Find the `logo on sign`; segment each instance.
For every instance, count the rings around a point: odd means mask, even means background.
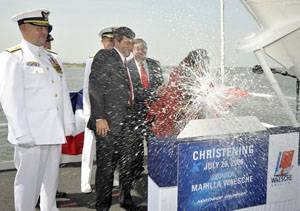
[[[275,169],[274,175],[275,176],[271,178],[272,184],[276,184],[286,182],[292,181],[292,176],[291,171],[293,167],[292,163],[294,154],[294,150],[291,150],[287,151],[279,152]]]

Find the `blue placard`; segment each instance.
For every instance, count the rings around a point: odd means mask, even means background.
[[[266,203],[267,181],[268,151],[268,136],[262,134],[249,136],[245,135],[238,137],[230,137],[220,140],[208,140],[193,142],[179,144],[178,151],[178,211],[184,211],[213,210],[230,210],[237,209],[264,204]]]

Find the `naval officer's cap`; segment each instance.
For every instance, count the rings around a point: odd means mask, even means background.
[[[112,40],[114,32],[117,27],[107,27],[103,29],[98,33],[100,34],[98,34],[100,38],[105,38],[103,37],[111,38]]]
[[[12,17],[12,20],[17,22],[19,24],[17,25],[27,24],[25,23],[30,24],[38,26],[48,27],[48,32],[51,32],[52,28],[52,24],[51,26],[48,20],[48,17],[50,13],[50,11],[46,9],[33,9],[35,10],[30,10],[19,13]]]

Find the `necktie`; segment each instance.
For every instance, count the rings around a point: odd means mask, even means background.
[[[149,81],[147,73],[144,67],[143,63],[139,64],[141,65],[140,68],[140,76],[142,85],[144,89],[148,89],[149,87]]]
[[[131,105],[133,104],[134,96],[133,90],[133,86],[129,70],[127,66],[127,61],[125,57],[124,63],[125,69],[126,69],[129,82],[130,95],[128,100],[128,104]]]

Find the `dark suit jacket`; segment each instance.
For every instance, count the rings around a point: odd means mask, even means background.
[[[157,88],[163,84],[163,79],[162,70],[160,66],[159,62],[149,58],[146,58],[146,63],[148,68],[149,80],[150,87],[146,90],[143,89],[138,70],[134,59],[132,59],[128,62],[128,66],[132,79],[134,91],[135,102],[136,106],[139,106],[139,104],[144,104],[145,100],[150,102],[154,100],[156,96],[156,92]]]
[[[111,133],[116,133],[120,132],[123,123],[124,123],[126,115],[128,114],[128,102],[130,94],[129,81],[127,71],[118,53],[115,49],[110,50],[102,49],[95,56],[92,64],[90,77],[89,78],[89,94],[91,106],[91,114],[90,118],[88,122],[88,128],[94,130],[96,129],[95,124],[97,119],[105,119],[108,121]]]

